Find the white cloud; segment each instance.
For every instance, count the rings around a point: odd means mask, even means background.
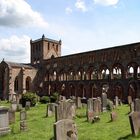
[[[98,4],[106,6],[112,6],[118,4],[119,0],[92,0],[96,3],[94,4]]]
[[[80,10],[84,12],[88,11],[87,10],[85,3],[83,0],[77,0],[76,4],[75,2],[75,7]]]
[[[29,4],[24,0],[0,0],[0,25],[5,26],[10,26],[14,27],[21,26],[25,26],[29,25],[33,26],[46,27],[48,26],[48,23],[42,18],[41,14],[33,10]]]
[[[67,7],[65,10],[66,14],[70,14],[74,11],[69,7]]]
[[[1,59],[4,58],[5,58],[6,61],[20,62],[24,62],[29,63],[30,55],[30,37],[26,36],[28,35],[24,35],[20,37],[19,37],[15,35],[14,35],[9,38],[0,38],[1,46],[0,44]]]

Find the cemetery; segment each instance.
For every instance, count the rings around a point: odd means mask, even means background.
[[[29,101],[25,104],[25,107],[21,107],[23,105],[14,102],[0,101],[0,139],[3,140],[131,140],[140,139],[140,114],[139,110],[140,106],[138,98],[131,102],[128,96],[128,104],[122,104],[116,96],[114,101],[108,100],[106,93],[103,93],[101,97],[95,98],[91,98],[87,99],[87,103],[82,103],[81,97],[75,98],[77,97],[72,97],[71,99],[67,99],[63,96],[59,96],[58,100],[54,103],[48,102],[50,103],[43,103],[37,102],[35,106],[32,107]],[[133,103],[133,106],[130,105]]]

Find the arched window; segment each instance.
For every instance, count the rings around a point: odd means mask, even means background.
[[[103,69],[101,72],[101,79],[108,79],[109,77],[110,72],[109,69]]]
[[[140,78],[140,65],[137,69],[137,78]]]
[[[18,77],[16,77],[14,83],[14,91],[17,92],[19,88],[18,81]]]
[[[117,63],[117,64],[114,65],[112,71],[112,77],[110,78],[115,79],[122,79],[123,77],[123,66],[122,65]]]
[[[97,79],[97,75],[96,71],[92,71],[91,76],[91,80],[96,79]]]
[[[82,80],[86,80],[86,72],[84,71],[82,76]]]
[[[78,75],[78,80],[81,80],[81,72],[79,70]]]
[[[133,78],[134,76],[134,67],[130,66],[128,66],[127,73],[127,78]]]
[[[71,71],[69,76],[69,80],[73,80],[73,72]]]
[[[56,71],[55,70],[53,73],[53,78],[55,82],[57,75]]]
[[[32,78],[28,77],[26,79],[26,91],[29,91],[31,88],[31,79]]]

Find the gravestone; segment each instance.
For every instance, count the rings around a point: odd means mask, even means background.
[[[30,101],[26,101],[25,108],[27,110],[29,110],[31,105],[31,102]]]
[[[21,111],[20,114],[20,131],[26,131],[27,129],[27,121],[26,123],[27,116],[26,111]]]
[[[129,116],[129,118],[131,129],[133,135],[138,136],[136,135],[140,134],[140,112],[132,112]]]
[[[134,102],[132,102],[129,104],[130,108],[130,112],[134,112]]]
[[[58,120],[65,119],[73,119],[73,107],[72,109],[73,103],[70,103],[72,102],[65,100],[67,101],[63,101],[59,102],[57,106],[55,106],[55,115],[56,123]]]
[[[16,102],[12,102],[11,105],[11,110],[16,112],[17,110],[17,103]]]
[[[139,113],[140,109],[140,99],[136,98],[134,101],[134,111],[138,111]]]
[[[93,105],[93,99],[91,98],[89,98],[87,102],[87,118],[88,122],[92,122],[94,118]]]
[[[66,99],[66,97],[61,95],[59,95],[59,101],[67,100]]]
[[[67,101],[70,102],[72,106],[71,107],[71,112],[72,118],[75,118],[76,116],[76,106],[74,101],[72,100]]]
[[[22,104],[17,104],[17,111],[21,111],[22,109]]]
[[[78,140],[77,131],[76,125],[74,121],[69,119],[62,119],[64,120],[60,120],[54,124],[54,134],[55,140]]]
[[[96,98],[95,100],[94,98],[93,105],[93,109],[96,115],[99,115],[100,114],[102,109],[101,104],[101,99],[100,98]]]
[[[107,110],[112,111],[116,106],[112,103],[114,102],[108,99],[107,100]]]
[[[9,122],[10,124],[15,123],[15,111],[11,110],[8,111],[9,115]]]
[[[128,104],[131,104],[132,102],[132,97],[130,96],[127,97],[128,101]]]
[[[115,96],[115,105],[117,108],[119,104],[119,100],[118,96]]]
[[[102,111],[105,112],[107,109],[107,94],[103,92],[101,96],[102,107]]]
[[[47,104],[46,117],[49,117],[55,114],[55,106],[57,106],[57,104],[55,103],[49,103]]]
[[[76,100],[76,107],[78,108],[82,108],[81,97],[77,97]]]
[[[110,113],[111,119],[111,121],[116,121],[117,117],[117,113],[116,112],[112,112]]]
[[[119,106],[123,106],[121,105],[123,104],[121,99],[119,99]]]
[[[0,107],[0,136],[7,134],[10,132],[9,122],[8,109],[7,107],[1,106]]]

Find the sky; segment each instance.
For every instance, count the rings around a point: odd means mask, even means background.
[[[45,37],[57,40],[62,40],[62,56],[76,53],[106,48],[137,42],[140,42],[140,0],[0,0],[0,60],[10,61],[22,63],[30,63],[30,39],[34,40],[41,38],[44,33]]]

